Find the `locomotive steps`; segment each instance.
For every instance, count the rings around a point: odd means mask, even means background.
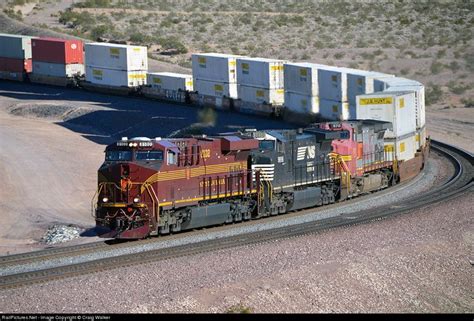
[[[226,249],[238,246],[254,244],[319,232],[332,228],[343,227],[370,222],[401,214],[431,204],[442,202],[472,190],[473,182],[473,156],[452,146],[433,141],[431,146],[435,152],[448,160],[454,168],[454,174],[440,186],[433,188],[428,191],[394,203],[386,204],[380,207],[343,214],[309,222],[262,230],[262,226],[270,220],[261,220],[251,222],[256,228],[254,232],[234,235],[218,238],[214,235],[211,239],[197,241],[192,243],[182,243],[185,239],[192,238],[196,235],[211,234],[206,231],[187,233],[164,238],[147,240],[131,243],[121,243],[111,247],[103,242],[79,246],[49,250],[4,257],[0,259],[0,270],[4,272],[0,280],[0,290],[35,283],[101,271],[110,269],[211,251]],[[115,250],[119,248],[124,249],[125,253],[112,257],[107,257],[104,251],[107,247]],[[88,261],[75,262],[74,257],[86,253],[89,257]],[[62,266],[57,265],[46,267],[46,263],[53,259],[63,261]],[[129,252],[135,244],[141,245],[142,252],[135,253]],[[279,217],[279,222],[284,221],[286,216]],[[299,213],[306,213],[314,211],[310,209]],[[339,209],[343,207],[344,205],[331,207]],[[164,243],[168,243],[168,247],[164,247]],[[237,226],[246,226],[246,224],[241,224]],[[231,231],[239,229],[234,227]],[[22,271],[20,267],[27,268]],[[27,271],[28,266],[31,270]]]

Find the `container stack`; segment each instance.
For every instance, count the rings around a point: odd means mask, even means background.
[[[57,85],[67,85],[68,81],[76,75],[81,76],[84,74],[83,42],[79,40],[69,40],[53,38],[38,38],[32,40],[32,53],[33,65],[31,79],[36,82]]]
[[[395,78],[383,79],[383,84],[385,92],[404,91],[410,91],[414,93],[415,99],[415,108],[416,130],[416,145],[418,150],[424,147],[426,139],[425,112],[425,90],[424,85],[416,81],[404,78],[394,77]]]
[[[320,116],[328,120],[349,120],[349,108],[347,92],[347,73],[341,68],[318,64],[314,64],[314,67],[318,69],[319,106]]]
[[[146,84],[148,66],[147,53],[147,48],[144,46],[136,46],[106,43],[90,43],[85,45],[86,71],[86,81],[95,87],[110,88],[122,88],[126,91]]]
[[[414,158],[416,150],[416,120],[412,117],[415,113],[415,95],[413,91],[395,91],[391,92],[381,92],[357,96],[356,115],[358,119],[370,119],[391,122],[393,126],[392,130],[385,131],[385,144],[384,149],[387,154],[386,159],[391,161],[395,157],[399,160],[408,160]]]
[[[356,99],[358,95],[374,93],[383,91],[385,87],[383,80],[390,78],[394,78],[394,75],[377,72],[367,71],[349,68],[342,68],[341,66],[340,70],[345,72],[347,76],[347,99],[349,106],[349,112],[348,119],[356,119]]]
[[[313,63],[286,63],[284,66],[284,103],[286,108],[293,113],[305,115],[314,115],[319,114],[319,98],[318,75],[318,70]]]
[[[192,75],[166,72],[147,73],[147,86],[142,89],[144,95],[151,98],[168,99],[181,102],[185,102],[187,93],[193,91],[193,79]]]
[[[281,60],[262,58],[237,58],[237,65],[238,96],[241,101],[240,109],[259,114],[270,114],[276,112],[276,109],[281,107],[284,102],[284,67],[285,61]]]
[[[23,81],[26,74],[31,72],[32,68],[32,56],[31,43],[32,37],[27,36],[4,34],[0,34],[0,79],[6,79],[10,80]]]
[[[237,96],[236,59],[241,56],[216,53],[201,53],[192,55],[192,68],[194,88],[199,97],[198,99],[200,104],[211,105],[219,109],[228,107],[229,98],[236,99]]]

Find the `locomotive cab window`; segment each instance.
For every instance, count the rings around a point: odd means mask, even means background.
[[[136,154],[136,160],[157,160],[162,161],[163,159],[163,151],[138,151]]]
[[[117,150],[113,151],[107,151],[106,153],[105,160],[108,161],[131,161],[132,159],[132,152],[130,151],[122,151]]]
[[[169,165],[176,164],[176,155],[175,153],[171,151],[167,151],[167,164]]]
[[[275,142],[271,140],[260,140],[259,143],[259,149],[262,150],[266,150],[273,151],[275,148]]]

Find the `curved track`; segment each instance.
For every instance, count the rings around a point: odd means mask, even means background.
[[[427,192],[393,204],[353,213],[347,213],[336,217],[295,225],[213,240],[149,251],[107,258],[76,264],[35,271],[9,275],[0,277],[0,289],[4,289],[18,287],[23,285],[42,282],[116,268],[200,253],[259,243],[320,232],[328,229],[370,222],[401,214],[421,207],[449,200],[467,192],[474,186],[473,156],[469,153],[452,146],[436,141],[431,141],[431,148],[446,157],[453,165],[455,170],[453,176],[442,185]],[[3,257],[0,258],[0,269],[5,266],[14,265],[36,260],[44,260],[57,257],[75,255],[103,250],[111,246],[104,242],[100,242],[69,247],[58,248]],[[127,242],[113,246],[126,246]]]

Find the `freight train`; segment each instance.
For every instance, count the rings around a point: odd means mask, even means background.
[[[60,86],[71,86],[110,94],[135,95],[203,106],[208,105],[218,109],[232,109],[240,112],[278,116],[284,114],[294,121],[312,125],[301,130],[249,131],[214,137],[194,137],[170,139],[127,138],[107,147],[105,161],[99,171],[97,198],[92,204],[97,225],[109,229],[103,237],[138,238],[263,217],[335,202],[380,189],[413,177],[423,168],[429,149],[425,126],[424,86],[418,82],[388,74],[308,63],[293,63],[280,60],[211,53],[192,55],[192,75],[148,72],[147,47],[100,43],[84,44],[80,41],[0,34],[0,79],[30,82]],[[316,124],[314,119],[334,121]]]
[[[292,130],[248,130],[209,137],[204,135],[170,139],[138,137],[129,139],[125,136],[119,141],[106,147],[105,160],[98,172],[98,188],[95,198],[93,212],[97,227],[107,230],[100,237],[126,239],[137,239],[155,235],[163,235],[181,231],[278,215],[301,209],[325,205],[382,189],[398,183],[409,170],[419,171],[423,165],[425,153],[417,160],[399,161],[392,150],[385,147],[384,133],[393,126],[388,122],[369,120],[318,123],[304,129]]]

